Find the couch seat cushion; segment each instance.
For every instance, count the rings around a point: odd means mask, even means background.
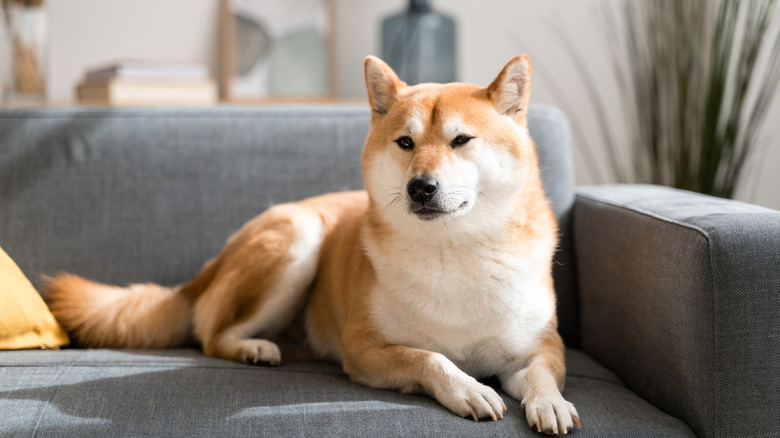
[[[68,349],[59,351],[0,351],[0,436],[223,436],[299,436],[303,437],[404,436],[534,436],[520,412],[520,403],[503,394],[509,411],[503,420],[495,422],[475,422],[457,417],[426,395],[412,395],[368,388],[351,382],[336,363],[285,363],[279,368],[255,367],[207,357],[192,349],[158,350],[91,350]],[[568,350],[567,355],[569,373],[565,395],[578,408],[584,427],[571,435],[578,437],[695,436],[684,423],[660,411],[627,389],[617,377],[580,351]]]

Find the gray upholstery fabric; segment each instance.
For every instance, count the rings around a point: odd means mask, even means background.
[[[38,110],[0,109],[0,244],[37,286],[42,276],[67,271],[108,283],[153,282],[172,286],[190,279],[208,259],[216,255],[226,239],[245,222],[272,205],[332,191],[363,188],[359,157],[368,128],[369,110],[363,106],[324,106],[115,109],[58,108]],[[559,296],[560,331],[571,346],[579,344],[574,266],[568,231],[573,194],[570,138],[566,117],[553,107],[532,107],[529,113],[530,130],[540,151],[545,188],[561,221],[562,247],[554,273]]]
[[[776,388],[780,369],[780,212],[741,203],[655,186],[601,186],[582,189],[577,195],[574,222],[582,315],[582,337],[584,349],[623,378],[629,387],[664,411],[685,420],[700,436],[777,436],[777,427],[771,419],[780,417],[780,395]]]
[[[389,436],[405,437],[442,436],[487,437],[534,436],[521,413],[519,403],[502,394],[509,410],[503,420],[495,422],[475,422],[457,417],[429,397],[372,389],[351,382],[336,365],[328,363],[290,363],[277,368],[260,368],[206,357],[193,350],[138,351],[96,350],[66,350],[57,352],[36,351],[0,352],[0,436],[165,436],[342,437]],[[617,377],[580,352],[568,351],[569,376],[565,394],[578,408],[585,426],[572,436],[578,437],[687,437],[694,436],[684,423],[660,411],[625,388]]]

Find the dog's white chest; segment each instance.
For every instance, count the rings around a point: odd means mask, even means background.
[[[410,247],[400,259],[383,260],[376,266],[379,282],[373,305],[376,319],[384,336],[390,341],[398,344],[440,352],[470,373],[477,375],[496,373],[511,360],[535,345],[541,332],[548,324],[554,313],[554,302],[546,289],[541,284],[543,264],[493,249],[488,245],[475,245],[471,247],[452,247],[435,250],[429,247]]]

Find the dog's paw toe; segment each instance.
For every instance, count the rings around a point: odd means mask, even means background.
[[[278,366],[281,362],[281,353],[277,345],[272,342],[260,339],[250,339],[244,341],[242,347],[242,359],[245,363],[253,365]]]
[[[503,418],[506,407],[500,396],[491,388],[478,382],[474,381],[453,392],[443,403],[451,410],[462,417],[471,419],[475,421],[486,420],[490,420],[495,421]]]
[[[581,427],[579,417],[577,413],[576,408],[562,397],[539,397],[523,400],[521,406],[522,411],[525,415],[529,425],[535,431],[547,434],[556,435],[564,435],[573,429]]]

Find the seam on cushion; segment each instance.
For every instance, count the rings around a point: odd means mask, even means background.
[[[712,285],[712,309],[713,321],[712,334],[715,353],[715,376],[709,380],[715,382],[716,390],[715,400],[722,400],[722,387],[720,383],[723,372],[721,356],[722,346],[719,335],[722,324],[719,317],[720,313],[718,284],[715,280],[715,271],[713,253],[713,242],[710,234],[702,228],[689,223],[669,218],[652,212],[640,207],[603,198],[589,193],[577,192],[575,197],[581,197],[597,203],[633,212],[698,232],[707,241],[709,274]],[[713,429],[716,434],[722,429],[721,404],[715,401],[711,409],[707,409],[712,413],[708,423],[716,425]],[[706,427],[705,423],[702,427]]]
[[[697,231],[707,240],[708,246],[711,251],[712,244],[710,236],[704,229],[695,225],[660,215],[637,206],[618,202],[598,197],[599,196],[581,192],[576,192],[576,196],[586,198],[592,201],[611,206],[621,208],[627,210],[634,211],[643,215],[666,222]]]
[[[51,395],[42,408],[34,427],[31,437],[35,437],[38,428],[45,415],[48,408],[65,378],[76,365],[79,359],[85,355],[88,351],[85,351],[78,356],[73,360],[57,382]]]

